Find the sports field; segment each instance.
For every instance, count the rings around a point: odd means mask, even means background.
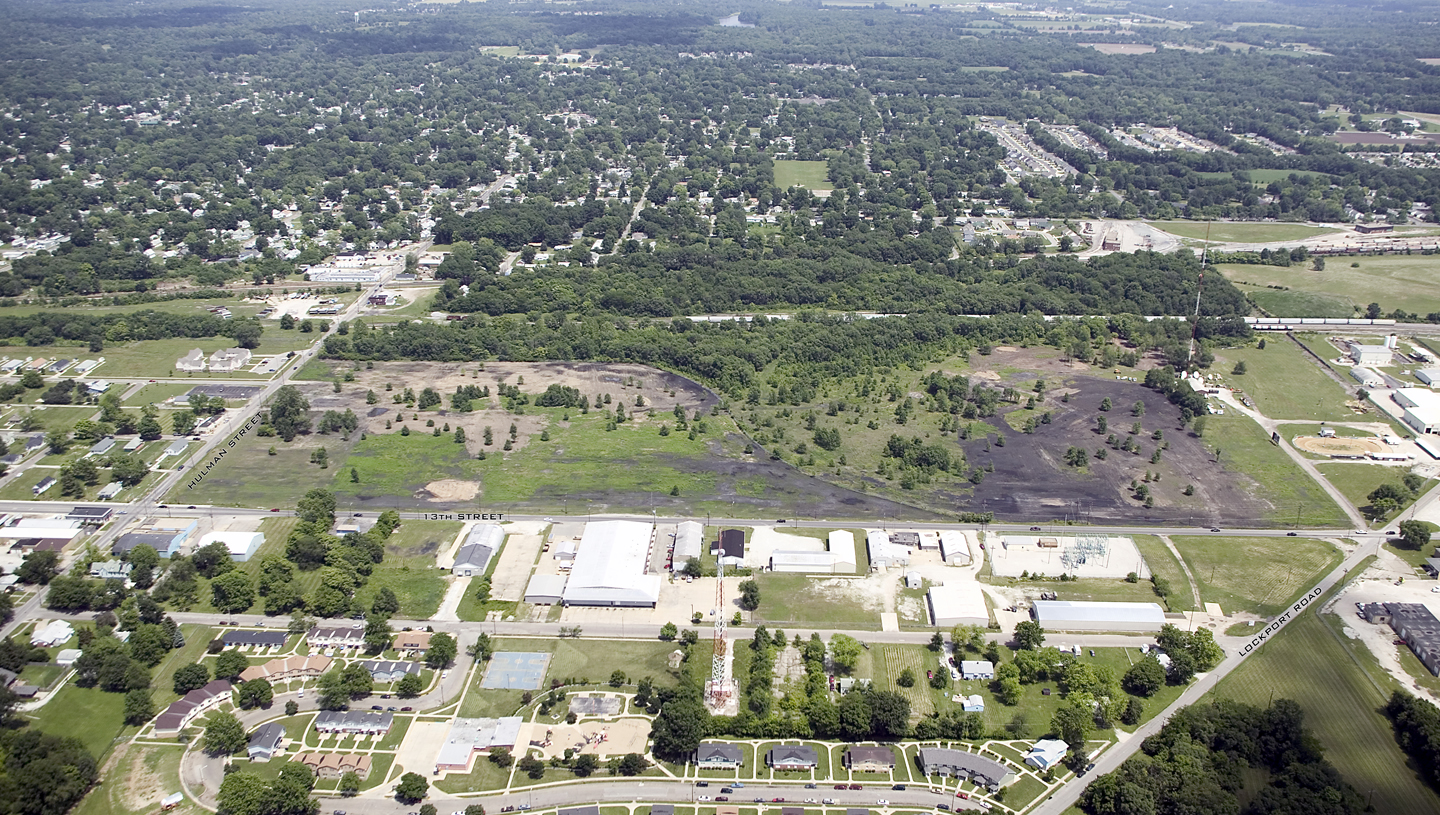
[[[1211,369],[1224,374],[1227,385],[1245,391],[1260,412],[1270,419],[1312,419],[1322,421],[1353,421],[1357,416],[1345,406],[1348,393],[1321,369],[1319,363],[1286,337],[1269,337],[1264,350],[1252,346],[1222,349],[1216,352],[1217,362]],[[1240,376],[1231,373],[1237,363],[1244,361],[1247,372]]]
[[[1440,258],[1420,255],[1385,255],[1348,258],[1327,258],[1324,272],[1313,271],[1310,263],[1286,267],[1242,264],[1221,264],[1218,269],[1229,279],[1243,281],[1256,286],[1284,285],[1291,290],[1275,294],[1292,296],[1303,294],[1324,298],[1326,302],[1363,308],[1372,302],[1378,303],[1386,314],[1397,308],[1423,315],[1440,310],[1440,280],[1434,273],[1440,265]],[[1276,316],[1333,316],[1326,314],[1310,315],[1281,310]]]
[[[1204,240],[1208,233],[1210,242],[1261,243],[1280,241],[1296,241],[1335,230],[1298,224],[1263,222],[1222,222],[1178,221],[1155,221],[1152,226],[1179,237]]]
[[[1247,611],[1266,616],[1278,613],[1342,561],[1341,553],[1330,544],[1309,538],[1272,537],[1230,537],[1216,536],[1174,536],[1172,540],[1191,568],[1203,601],[1218,603],[1226,613]]]
[[[1265,706],[1273,699],[1289,698],[1299,703],[1306,713],[1305,726],[1311,729],[1326,749],[1326,756],[1346,779],[1365,796],[1372,796],[1376,813],[1416,813],[1440,811],[1440,797],[1417,778],[1393,737],[1388,721],[1378,712],[1391,690],[1375,680],[1364,670],[1360,660],[1373,660],[1363,648],[1350,649],[1313,613],[1302,614],[1219,684],[1213,694],[1258,706]]]
[[[775,183],[782,191],[796,185],[812,190],[833,190],[833,185],[827,180],[827,162],[823,161],[779,160],[773,162]]]

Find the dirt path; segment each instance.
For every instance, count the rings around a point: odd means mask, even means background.
[[[1197,583],[1186,561],[1168,535],[1158,535],[1158,537],[1176,558],[1189,583],[1195,610],[1200,611],[1204,609]]]
[[[472,577],[463,577],[453,578],[449,585],[436,613],[432,616],[432,620],[458,622],[458,606],[470,585]]]

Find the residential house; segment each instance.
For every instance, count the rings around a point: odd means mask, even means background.
[[[426,631],[404,631],[396,634],[391,647],[399,653],[407,655],[415,655],[428,650],[431,638],[431,633]]]
[[[998,761],[967,751],[934,747],[922,747],[919,751],[919,764],[924,776],[954,777],[969,780],[978,785],[994,789],[1012,783],[1016,777],[1014,771]]]
[[[203,713],[223,703],[231,698],[232,686],[228,680],[217,679],[200,688],[187,693],[183,698],[171,704],[157,718],[155,724],[155,735],[162,738],[177,736],[182,730]]]
[[[119,481],[113,481],[106,484],[97,494],[97,500],[110,500],[116,497],[124,488],[124,484]]]
[[[222,636],[225,647],[241,647],[245,646],[263,648],[278,648],[284,646],[288,636],[286,632],[281,630],[252,630],[248,629],[228,631]]]
[[[285,736],[285,727],[277,722],[271,722],[256,729],[251,735],[248,745],[248,756],[251,762],[265,762],[272,758],[279,750],[279,746]]]
[[[995,676],[995,669],[993,663],[987,660],[962,660],[960,666],[962,679],[969,680],[993,680]]]
[[[32,494],[38,496],[46,492],[58,482],[55,478],[46,476],[32,487]]]
[[[371,675],[373,680],[377,682],[395,682],[409,674],[420,675],[420,663],[408,661],[389,661],[367,660],[360,663]]]
[[[117,442],[113,437],[107,437],[95,443],[87,452],[87,456],[103,456],[109,454],[112,449],[116,446]]]
[[[119,560],[110,560],[101,562],[92,563],[89,570],[89,576],[103,580],[109,580],[113,579],[126,580],[133,570],[133,565]]]
[[[254,679],[265,679],[273,683],[298,678],[311,678],[319,676],[329,669],[333,661],[330,657],[320,655],[296,656],[273,659],[261,665],[253,665],[245,669],[240,675],[241,681],[250,681]]]
[[[320,711],[315,720],[314,727],[317,732],[328,733],[362,734],[381,735],[389,732],[393,724],[394,714],[389,712],[369,711]]]
[[[782,745],[771,749],[767,752],[765,761],[767,766],[777,770],[804,771],[811,770],[818,766],[818,756],[814,748],[804,745]]]
[[[309,631],[307,635],[307,643],[312,647],[347,647],[356,648],[364,646],[364,625],[358,624],[350,625],[317,626]]]
[[[252,354],[250,349],[236,348],[218,350],[209,357],[209,370],[213,373],[233,372],[242,368],[250,362]]]
[[[46,647],[52,647],[66,642],[74,636],[74,629],[68,621],[62,620],[53,620],[44,627],[32,633],[30,640],[31,646]]]
[[[701,769],[727,770],[742,767],[744,763],[743,752],[739,746],[732,744],[720,742],[701,742],[691,759]]]
[[[372,756],[364,754],[303,753],[294,755],[291,760],[306,766],[319,778],[330,780],[338,779],[348,772],[354,772],[361,781],[367,780],[370,774],[372,765]]]
[[[199,348],[195,348],[182,357],[178,359],[175,364],[176,369],[183,372],[201,372],[205,371],[206,359],[204,352]]]
[[[1062,740],[1054,739],[1046,739],[1035,742],[1030,751],[1026,753],[1024,760],[1027,765],[1041,771],[1047,770],[1063,761],[1069,749],[1068,743]]]
[[[889,746],[877,745],[851,745],[843,756],[844,766],[852,772],[889,772],[893,770],[895,765],[895,758],[893,750]]]

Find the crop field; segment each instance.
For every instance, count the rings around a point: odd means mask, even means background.
[[[1306,714],[1305,725],[1312,730],[1326,749],[1326,756],[1349,782],[1367,796],[1372,795],[1375,812],[1412,813],[1440,811],[1440,796],[1418,779],[1394,739],[1389,723],[1379,711],[1391,689],[1375,685],[1357,659],[1372,659],[1363,647],[1348,649],[1314,612],[1301,615],[1220,683],[1214,691],[1215,695],[1263,707],[1272,699],[1290,698],[1300,704]]]
[[[811,190],[832,190],[833,186],[827,179],[828,162],[823,161],[778,160],[774,164],[774,173],[775,185],[782,190],[788,189],[793,186],[799,186]]]
[[[1247,222],[1213,222],[1209,223],[1196,221],[1155,221],[1152,226],[1174,235],[1203,241],[1206,237],[1208,228],[1209,240],[1213,243],[1266,243],[1280,241],[1295,241],[1336,230],[1299,224]]]
[[[1435,257],[1419,255],[1381,255],[1377,256],[1327,258],[1324,272],[1313,271],[1308,263],[1282,267],[1276,266],[1223,264],[1218,268],[1229,279],[1242,280],[1255,286],[1287,286],[1291,291],[1275,293],[1288,295],[1303,293],[1320,296],[1347,306],[1351,310],[1344,314],[1301,314],[1287,311],[1276,316],[1354,316],[1353,307],[1364,309],[1370,302],[1377,302],[1386,314],[1397,308],[1421,314],[1440,311],[1440,280],[1433,274],[1438,261]]]
[[[1171,538],[1190,566],[1203,601],[1218,603],[1226,613],[1246,611],[1266,616],[1277,614],[1342,561],[1342,555],[1335,547],[1323,541],[1308,538],[1270,537],[1217,537],[1177,536]]]
[[[1220,458],[1226,470],[1241,473],[1253,479],[1253,491],[1270,505],[1264,514],[1264,519],[1275,526],[1297,523],[1301,526],[1331,528],[1346,525],[1347,517],[1323,489],[1270,440],[1263,430],[1247,417],[1227,414],[1208,416],[1204,442]]]
[[[1307,419],[1321,421],[1354,421],[1356,414],[1344,406],[1349,394],[1322,370],[1317,362],[1292,341],[1284,337],[1274,337],[1263,350],[1252,346],[1221,349],[1216,352],[1217,361],[1212,370],[1224,374],[1225,384],[1244,391],[1251,398],[1259,412],[1271,419]],[[1247,372],[1241,376],[1230,373],[1238,362],[1245,362]]]

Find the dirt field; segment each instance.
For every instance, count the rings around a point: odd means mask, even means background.
[[[1376,439],[1300,436],[1293,440],[1294,446],[1305,451],[1322,455],[1363,455],[1367,453],[1377,453],[1386,452],[1386,447],[1382,442]]]
[[[995,512],[997,519],[1046,520],[1082,519],[1097,522],[1144,521],[1202,523],[1264,522],[1272,507],[1254,494],[1254,481],[1245,474],[1225,469],[1215,462],[1200,440],[1180,428],[1179,410],[1159,394],[1137,384],[1076,376],[1069,384],[1070,402],[1053,406],[1051,425],[1040,425],[1034,434],[1017,433],[998,416],[985,420],[994,428],[988,440],[974,438],[962,444],[972,466],[994,466],[971,496],[951,495],[959,508]],[[1145,404],[1141,435],[1136,436],[1142,455],[1111,450],[1103,462],[1092,457],[1110,432],[1123,439],[1135,419],[1129,409],[1137,401]],[[1148,472],[1160,472],[1161,482],[1150,487],[1156,505],[1148,509],[1131,497],[1130,482]],[[1064,454],[1072,444],[1092,453],[1086,474],[1064,464]],[[1157,445],[1150,433],[1159,428],[1170,445],[1159,464],[1151,464],[1149,455]],[[1106,434],[1095,432],[1095,417],[1106,415],[1110,424]],[[1108,396],[1115,407],[1105,415],[1096,407]],[[998,432],[1006,436],[1004,448],[994,444]],[[1195,486],[1194,496],[1181,495],[1186,484]]]

